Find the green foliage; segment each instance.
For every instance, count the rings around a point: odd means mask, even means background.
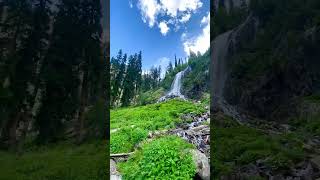
[[[179,72],[183,70],[187,67],[187,64],[182,64],[175,66],[171,71],[167,71],[167,72],[164,78],[161,82],[161,87],[168,91],[171,87],[173,80],[174,82],[175,75]]]
[[[162,179],[166,180],[173,179],[192,179],[195,174],[195,166],[192,159],[191,154],[185,150],[192,147],[192,145],[187,143],[179,137],[172,136],[168,136],[154,140],[149,143],[143,145],[141,149],[137,152],[126,162],[119,165],[121,173],[123,174],[124,179]]]
[[[139,98],[138,96],[137,104],[139,105],[143,105],[155,103],[162,97],[165,93],[163,88],[160,88],[156,90],[151,90],[144,92],[140,93]]]
[[[213,27],[211,38],[215,38],[216,36],[234,28],[242,22],[244,21],[248,13],[247,8],[246,6],[242,6],[239,8],[237,8],[233,7],[229,13],[227,11],[225,7],[221,6],[215,11],[213,9],[213,14],[212,12],[211,16],[213,20],[209,23],[211,23],[211,27]]]
[[[320,94],[319,93],[315,93],[309,96],[305,97],[304,96],[304,100],[305,100],[312,103],[320,103]]]
[[[124,107],[128,106],[132,104],[135,97],[140,91],[140,90],[144,88],[142,70],[142,52],[136,53],[134,55],[130,55],[127,61],[127,54],[123,54],[121,49],[116,57],[112,57],[110,62],[111,66],[110,74],[111,74],[110,84],[111,94],[111,106],[116,107],[120,106]]]
[[[209,49],[205,54],[197,56],[194,56],[189,58],[188,65],[190,66],[191,70],[190,72],[186,74],[182,80],[182,86],[183,94],[184,94],[188,97],[194,99],[199,99],[201,98],[203,93],[205,92],[209,93],[209,79],[210,81],[209,72],[210,58],[210,54]]]
[[[121,128],[120,130],[115,133],[112,133],[110,139],[110,151],[113,153],[117,153],[130,152],[134,150],[134,146],[140,142],[147,138],[148,133],[149,132],[143,129],[139,128],[124,127],[126,128]]]
[[[282,170],[290,168],[295,163],[299,162],[305,158],[305,154],[302,147],[302,141],[294,134],[275,135],[273,136],[267,135],[260,131],[249,127],[234,124],[228,127],[218,127],[214,126],[213,135],[214,139],[213,146],[213,159],[212,164],[214,168],[214,177],[217,178],[231,173],[238,167],[252,163],[258,160],[264,160],[266,165],[275,170]]]
[[[175,127],[175,125],[181,122],[180,115],[189,113],[200,114],[204,111],[204,107],[195,105],[191,102],[180,100],[175,99],[157,104],[153,104],[144,106],[127,108],[123,108],[111,110],[111,120],[110,118],[111,131],[120,127],[120,131],[117,131],[111,134],[111,141],[110,141],[112,153],[117,153],[122,152],[119,150],[126,150],[126,152],[133,149],[133,147],[145,137],[147,132],[162,129],[167,129]],[[136,133],[139,138],[132,139],[130,136],[135,136]],[[119,146],[118,142],[125,144],[123,148]],[[129,142],[121,142],[121,140],[126,140]]]
[[[106,153],[105,142],[98,141],[80,145],[74,145],[67,143],[52,144],[50,145],[29,148],[25,153],[19,155],[7,152],[0,151],[0,167],[1,179],[9,179],[16,180],[20,179],[29,180],[41,180],[46,179],[51,180],[55,179],[62,180],[66,179],[71,180],[79,180],[92,179],[94,180],[107,179],[108,175],[106,160]]]
[[[296,128],[297,128],[298,132],[304,136],[320,136],[320,113],[308,116],[303,116],[296,118],[294,118],[290,120],[290,124]]]

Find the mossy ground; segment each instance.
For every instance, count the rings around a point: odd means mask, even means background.
[[[7,180],[81,180],[85,180],[90,179],[94,180],[107,179],[108,174],[107,167],[106,141],[98,141],[96,142],[87,143],[80,145],[76,145],[69,143],[52,144],[38,147],[34,146],[27,149],[26,151],[19,155],[15,153],[0,151],[0,179]]]

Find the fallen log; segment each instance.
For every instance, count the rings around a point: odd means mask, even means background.
[[[112,158],[123,157],[127,157],[133,154],[133,152],[129,152],[131,153],[122,153],[114,154],[110,154],[111,159]]]

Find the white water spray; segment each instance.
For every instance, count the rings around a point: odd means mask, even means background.
[[[185,74],[190,70],[190,69],[189,65],[187,68],[182,71],[178,72],[175,76],[174,80],[171,85],[170,91],[164,96],[159,99],[158,102],[160,102],[164,101],[169,98],[171,98],[178,97],[182,99],[186,99],[184,95],[181,93],[182,79]]]

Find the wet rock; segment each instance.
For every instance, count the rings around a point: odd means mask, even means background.
[[[194,149],[190,150],[190,152],[192,155],[193,160],[196,166],[196,172],[199,177],[204,180],[210,180],[210,168],[208,159],[205,154],[202,153],[198,150],[193,150]]]

